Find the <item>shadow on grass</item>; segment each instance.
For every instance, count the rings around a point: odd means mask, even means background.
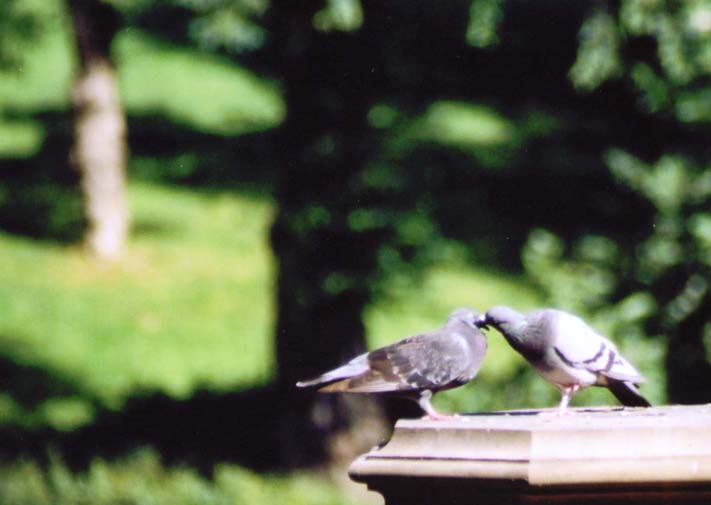
[[[128,117],[129,147],[132,157],[129,173],[131,178],[189,187],[208,191],[212,188],[227,189],[244,194],[264,195],[271,192],[273,172],[269,168],[275,166],[269,158],[271,137],[269,132],[247,134],[235,137],[225,137],[196,131],[189,126],[175,123],[156,113],[148,113]],[[69,155],[72,143],[72,114],[68,111],[46,111],[31,113],[5,111],[4,114],[15,119],[40,122],[46,130],[45,138],[37,154],[30,158],[0,158],[0,228],[11,233],[39,240],[64,243],[75,242],[81,239],[86,225],[84,214],[79,173],[69,164]],[[149,223],[139,228],[140,233],[154,231]]]
[[[77,396],[87,396],[77,389],[73,382],[62,377],[60,373],[54,372],[42,367],[19,364],[3,355],[0,359],[0,383],[4,392],[8,394],[16,403],[26,409],[30,409],[36,407],[41,403],[49,398]]]
[[[74,431],[64,432],[45,427],[37,430],[13,426],[0,426],[0,458],[10,460],[25,456],[45,462],[50,450],[59,453],[73,469],[85,468],[95,456],[111,459],[125,455],[138,447],[151,446],[160,453],[165,463],[189,464],[208,474],[215,463],[227,461],[239,463],[256,470],[280,468],[277,429],[278,417],[275,411],[280,399],[276,389],[267,387],[239,393],[222,394],[200,391],[191,399],[182,401],[160,394],[131,398],[120,412],[101,408],[92,423]]]
[[[91,424],[72,432],[63,432],[46,428],[32,430],[9,426],[0,427],[0,458],[7,460],[27,457],[46,462],[50,450],[59,453],[71,468],[76,470],[85,469],[92,459],[99,457],[110,460],[124,456],[139,447],[149,446],[159,452],[165,464],[189,464],[208,476],[216,463],[225,462],[236,463],[256,471],[285,470],[316,466],[324,461],[323,448],[318,445],[319,438],[313,425],[305,420],[301,423],[285,426],[284,409],[295,409],[295,402],[306,402],[311,394],[284,392],[268,386],[235,393],[219,394],[207,391],[198,391],[191,399],[182,401],[160,394],[130,399],[121,411],[102,410]],[[309,448],[302,453],[307,459],[293,460],[285,452],[283,433],[297,433]],[[419,417],[420,413],[414,403],[397,399],[387,405],[392,424],[399,417]]]
[[[159,452],[166,463],[190,464],[208,473],[214,464],[223,461],[236,462],[256,470],[279,468],[278,418],[279,392],[270,386],[236,393],[218,394],[203,390],[196,393],[191,399],[183,401],[173,399],[163,394],[131,398],[119,412],[103,410],[92,424],[74,432],[61,435],[53,442],[72,466],[83,467],[94,457],[101,456],[109,459],[123,455],[136,447],[151,446]]]
[[[29,117],[41,121],[47,128],[47,135],[38,153],[32,158],[8,158],[0,159],[0,228],[8,232],[36,239],[63,242],[70,242],[79,240],[85,225],[83,206],[79,186],[79,174],[69,166],[68,155],[71,144],[71,124],[69,114],[64,112],[46,112]],[[15,114],[15,117],[29,118]]]

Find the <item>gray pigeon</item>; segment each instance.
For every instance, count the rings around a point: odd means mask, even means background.
[[[444,326],[438,330],[405,338],[395,343],[358,356],[342,366],[310,380],[298,382],[297,387],[322,386],[318,392],[337,392],[387,394],[406,397],[416,401],[431,419],[442,419],[449,416],[438,413],[433,407],[430,400],[435,392],[460,386],[472,380],[477,374],[487,350],[487,338],[476,325],[480,315],[469,309],[461,308],[452,312]]]
[[[621,356],[613,343],[595,331],[580,318],[564,311],[552,309],[537,310],[524,315],[508,307],[497,306],[490,309],[478,322],[480,327],[492,326],[502,333],[511,346],[528,360],[539,374],[558,388],[563,394],[559,407],[559,414],[564,413],[570,400],[579,390],[589,386],[607,387],[624,406],[652,406],[637,390],[637,385],[644,382],[644,378],[626,359]]]

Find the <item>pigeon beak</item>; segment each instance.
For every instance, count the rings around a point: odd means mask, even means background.
[[[488,324],[487,323],[486,315],[481,315],[475,322],[476,326],[480,328],[482,328],[488,330],[490,329]]]

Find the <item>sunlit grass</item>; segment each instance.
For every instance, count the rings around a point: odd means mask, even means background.
[[[69,94],[74,58],[67,31],[68,19],[62,4],[54,0],[24,0],[23,7],[26,11],[38,14],[40,25],[39,35],[25,45],[21,54],[16,55],[21,63],[18,67],[0,71],[0,157],[9,156],[31,156],[39,149],[44,139],[44,130],[40,121],[26,118],[19,119],[13,116],[26,114],[35,111],[46,111],[67,110],[69,106]]]
[[[272,211],[269,202],[227,194],[210,195],[137,184],[130,188],[136,232],[125,261],[118,265],[97,264],[75,247],[63,247],[4,235],[0,237],[0,345],[4,354],[20,362],[48,368],[83,391],[115,407],[135,389],[159,389],[177,397],[187,397],[199,384],[216,388],[237,388],[263,383],[271,377],[272,263],[266,239]]]
[[[117,66],[121,99],[128,115],[157,115],[206,133],[233,135],[272,128],[284,118],[284,107],[276,84],[261,78],[223,58],[198,52],[195,48],[174,46],[135,29],[120,31],[113,42],[112,55]],[[23,7],[36,15],[41,28],[37,37],[18,56],[21,66],[0,72],[0,156],[31,156],[40,148],[44,139],[44,131],[40,121],[27,117],[17,117],[49,112],[71,112],[71,87],[77,63],[69,17],[64,3],[57,0],[23,0]]]
[[[28,120],[8,120],[4,121],[0,120],[0,157],[28,157],[36,153],[41,143],[44,136],[44,130],[40,122]]]
[[[159,42],[155,39],[132,28],[118,35],[115,44],[122,94],[129,113],[144,114],[149,113],[161,115],[178,123],[185,124],[203,132],[231,135],[274,127],[284,118],[284,107],[276,86],[217,56],[197,53],[194,49],[182,48]]]
[[[69,20],[64,3],[57,0],[23,0],[23,6],[26,11],[35,14],[40,27],[38,36],[28,43],[22,54],[16,55],[21,62],[19,67],[0,72],[0,114],[6,110],[23,111],[61,110],[69,106],[69,92],[75,60],[68,31]]]

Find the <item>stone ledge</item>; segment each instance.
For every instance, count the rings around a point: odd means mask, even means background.
[[[513,493],[557,493],[584,489],[586,494],[604,489],[670,490],[693,494],[702,489],[711,490],[711,405],[697,406],[671,406],[641,409],[606,408],[572,409],[572,415],[559,417],[549,411],[511,411],[466,415],[447,421],[415,420],[398,420],[391,441],[362,456],[353,463],[349,472],[352,479],[367,483],[370,488],[381,492],[391,484],[447,482],[451,485],[503,490]]]

